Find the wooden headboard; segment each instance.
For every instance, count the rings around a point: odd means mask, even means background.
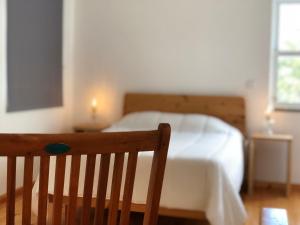
[[[186,113],[196,113],[210,115],[219,118],[237,128],[244,134],[246,134],[245,102],[243,97],[227,96],[206,96],[184,95],[160,94],[131,93],[130,93],[125,95],[124,104],[124,115],[132,112],[147,111],[159,111],[163,112]]]

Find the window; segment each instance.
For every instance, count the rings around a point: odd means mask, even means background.
[[[276,109],[295,109],[300,110],[300,0],[274,0],[273,21],[273,30],[272,53],[271,73],[273,82],[273,102]]]

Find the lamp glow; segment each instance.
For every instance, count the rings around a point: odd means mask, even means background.
[[[97,108],[98,103],[96,98],[93,98],[91,104],[92,108]]]
[[[92,116],[92,120],[95,121],[96,120],[97,112],[98,102],[96,98],[94,97],[91,102],[91,106]]]

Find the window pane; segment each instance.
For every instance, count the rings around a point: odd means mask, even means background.
[[[279,19],[279,50],[284,51],[300,51],[300,3],[290,3],[286,4],[280,4]]]
[[[278,66],[277,87],[277,102],[280,103],[299,104],[300,102],[300,57],[289,56],[285,56],[283,57],[279,57],[278,60]]]

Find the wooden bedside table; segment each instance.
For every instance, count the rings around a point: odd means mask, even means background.
[[[106,123],[81,123],[83,124],[79,124],[74,126],[73,127],[74,132],[100,132],[106,128],[108,128],[110,125]]]
[[[256,133],[251,136],[249,152],[248,159],[248,194],[251,195],[253,194],[253,184],[254,176],[255,156],[255,143],[257,140],[274,141],[279,142],[277,141],[286,142],[287,144],[287,148],[288,146],[287,152],[288,156],[287,159],[286,190],[286,195],[288,196],[290,192],[291,176],[291,165],[292,145],[293,137],[292,135],[280,134],[270,134],[272,135],[260,133]]]

